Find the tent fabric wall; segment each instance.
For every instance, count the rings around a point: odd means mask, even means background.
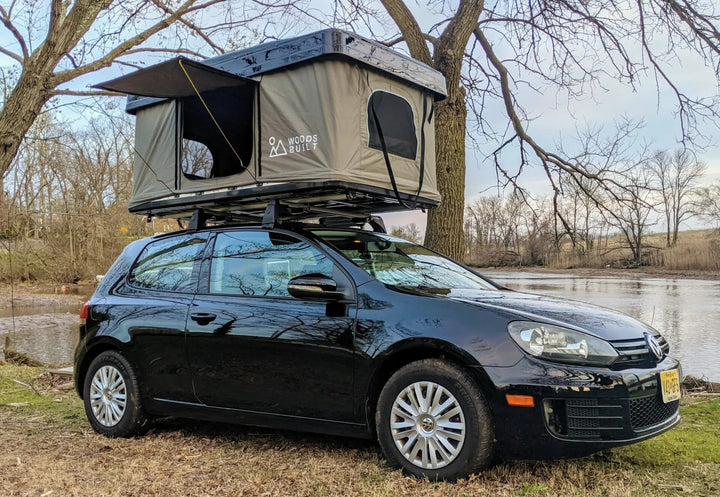
[[[273,183],[340,181],[364,184],[388,190],[392,189],[383,151],[368,147],[368,101],[373,91],[382,90],[398,95],[409,103],[413,110],[418,147],[415,161],[395,155],[389,156],[399,192],[415,195],[418,189],[421,159],[424,155],[424,180],[420,196],[433,200],[440,200],[435,180],[434,123],[423,120],[423,100],[429,115],[435,96],[429,91],[367,68],[359,63],[332,58],[320,58],[262,75],[255,78],[259,81],[259,106],[253,106],[255,144],[248,170],[235,175],[190,181],[182,176],[176,144],[181,133],[176,101],[165,102],[136,110],[136,157],[133,194],[130,207],[172,196]],[[425,138],[424,154],[420,132],[423,125]]]
[[[130,205],[131,206],[177,193],[176,184],[177,102],[173,100],[141,109],[137,114],[135,133],[135,156],[133,176],[133,191]]]
[[[329,60],[296,67],[290,72],[280,72],[263,76],[260,85],[262,144],[260,177],[263,181],[330,180],[358,182],[391,190],[389,175],[382,151],[368,147],[368,101],[373,91],[382,90],[398,95],[412,106],[418,137],[418,149],[415,161],[391,154],[390,160],[399,191],[415,195],[418,189],[421,155],[420,129],[423,124],[423,98],[428,112],[433,104],[433,97],[418,89],[353,64],[335,60]],[[424,177],[421,195],[439,201],[435,178],[434,128],[425,119]]]

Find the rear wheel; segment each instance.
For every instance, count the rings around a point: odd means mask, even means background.
[[[387,382],[381,393],[376,414],[376,424],[379,442],[386,457],[393,466],[400,467],[410,474],[435,480],[454,480],[479,471],[488,466],[492,458],[494,433],[491,415],[484,396],[473,379],[462,369],[451,363],[437,359],[428,359],[411,363],[398,370]]]
[[[137,379],[128,361],[119,353],[115,351],[105,351],[100,354],[92,361],[85,378],[83,395],[85,411],[91,425],[96,432],[112,437],[128,437],[140,432],[146,423],[146,418],[141,405]]]

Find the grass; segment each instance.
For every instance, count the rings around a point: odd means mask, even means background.
[[[455,483],[418,481],[386,466],[376,444],[365,441],[225,425],[167,419],[155,422],[147,435],[131,439],[107,439],[92,432],[84,416],[82,405],[66,382],[35,368],[0,364],[0,496],[96,496],[262,495],[315,496],[515,496],[600,497],[715,496],[720,495],[720,397],[685,398],[681,408],[683,420],[679,427],[641,444],[611,450],[578,460],[545,462],[515,461],[500,463],[483,473]]]
[[[647,233],[643,238],[644,254],[644,267],[659,268],[674,271],[720,271],[720,232],[715,229],[704,229],[700,230],[689,230],[679,232],[677,246],[666,248],[666,233]],[[572,253],[569,244],[565,244],[565,249],[549,258],[548,267],[564,268],[569,267],[624,267],[629,261],[631,257],[629,249],[621,248],[626,246],[626,241],[619,236],[615,235],[606,239],[596,240],[594,249],[584,257],[580,257]]]

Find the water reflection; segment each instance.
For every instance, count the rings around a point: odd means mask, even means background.
[[[70,364],[73,360],[74,351],[79,339],[79,315],[81,303],[73,302],[63,302],[39,297],[35,298],[37,305],[27,305],[26,299],[19,299],[14,310],[9,307],[0,307],[0,359],[7,339],[9,347],[46,364],[53,366]]]
[[[720,283],[713,281],[686,279],[582,277],[558,274],[544,274],[517,272],[493,272],[487,271],[483,273],[500,284],[516,290],[577,300],[618,310],[647,323],[660,331],[670,343],[672,355],[682,361],[684,373],[707,377],[716,381],[720,379],[720,334],[717,330],[720,322]]]
[[[78,342],[78,324],[71,326],[59,326],[34,330],[30,332],[23,332],[9,335],[11,348],[24,353],[33,358],[45,364],[53,366],[66,365],[72,362],[75,348]]]

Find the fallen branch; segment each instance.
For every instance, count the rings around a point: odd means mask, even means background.
[[[31,390],[36,394],[41,396],[42,394],[31,384],[26,383],[19,380],[13,379],[12,381],[25,387]]]

